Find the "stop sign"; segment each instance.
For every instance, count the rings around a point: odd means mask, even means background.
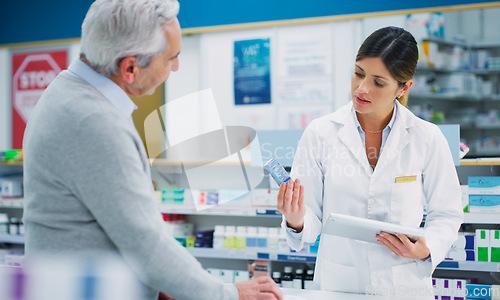
[[[12,148],[21,148],[25,127],[30,115],[42,93],[59,72],[67,67],[67,50],[55,50],[53,51],[48,51],[28,53],[17,53],[12,55]]]

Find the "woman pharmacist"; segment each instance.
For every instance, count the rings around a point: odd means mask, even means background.
[[[419,227],[423,214],[423,200],[427,206],[427,216],[425,224],[425,237],[413,242],[401,234],[394,236],[384,233],[377,235],[379,245],[325,234],[321,236],[314,281],[317,287],[324,290],[434,299],[431,278],[434,269],[443,259],[457,237],[457,232],[462,220],[461,193],[458,179],[447,142],[438,127],[414,116],[405,106],[418,58],[417,43],[410,33],[398,27],[385,27],[374,32],[364,41],[357,54],[351,84],[351,102],[333,113],[315,120],[306,129],[299,143],[291,174],[296,180],[281,184],[278,196],[278,210],[282,212],[289,245],[296,250],[301,249],[304,243],[314,242],[331,212],[415,227]]]

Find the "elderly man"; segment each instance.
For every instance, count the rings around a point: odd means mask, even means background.
[[[157,299],[160,291],[178,299],[282,299],[282,293],[269,276],[236,284],[227,284],[209,275],[193,257],[171,237],[165,233],[160,213],[156,207],[147,156],[144,147],[131,119],[135,106],[129,97],[150,94],[179,67],[178,57],[181,46],[181,31],[177,17],[179,2],[172,0],[96,0],[89,9],[82,26],[81,55],[79,60],[73,61],[67,70],[60,73],[43,94],[29,120],[24,138],[26,257],[44,253],[85,255],[90,252],[108,252],[121,256],[137,275],[143,285],[146,299]]]

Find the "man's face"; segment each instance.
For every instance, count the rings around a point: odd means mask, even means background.
[[[166,81],[169,76],[171,71],[176,72],[179,67],[179,62],[178,57],[181,46],[181,31],[179,23],[175,18],[172,22],[163,26],[164,33],[168,44],[168,49],[153,59],[149,66],[145,68],[140,68],[135,78],[135,80],[129,87],[130,92],[135,96],[151,95],[159,85]]]

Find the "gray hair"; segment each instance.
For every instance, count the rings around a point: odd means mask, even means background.
[[[92,67],[105,76],[118,74],[120,61],[124,58],[130,56],[136,57],[138,65],[143,68],[147,67],[155,57],[166,50],[168,46],[162,26],[169,23],[175,19],[179,10],[179,4],[177,0],[97,0],[91,6],[82,24],[81,55],[85,57]]]

